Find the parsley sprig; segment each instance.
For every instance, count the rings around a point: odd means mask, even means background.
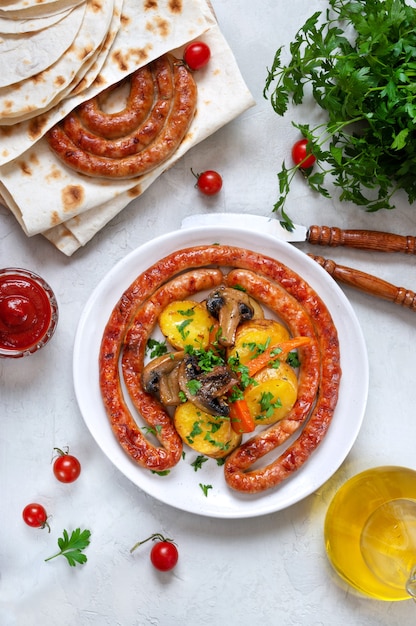
[[[392,198],[397,190],[403,189],[411,204],[416,198],[416,144],[414,137],[416,126],[416,11],[403,0],[329,0],[329,6],[324,17],[322,12],[315,12],[299,30],[290,46],[290,60],[286,65],[282,63],[283,46],[277,50],[265,83],[264,96],[270,95],[271,104],[278,115],[285,115],[290,101],[298,106],[309,94],[326,113],[326,122],[312,128],[309,124],[292,123],[308,140],[308,148],[317,159],[319,170],[311,173],[306,179],[312,189],[327,197],[331,195],[326,182],[330,177],[334,186],[340,190],[340,201],[350,201],[372,212],[382,209],[394,209]],[[280,196],[273,209],[281,214],[283,225],[291,230],[293,225],[284,207],[297,166],[288,169],[284,162],[278,175]]]
[[[90,543],[90,531],[77,528],[69,535],[66,529],[63,532],[63,537],[58,538],[58,545],[61,551],[45,559],[45,561],[49,561],[58,556],[64,556],[67,560],[70,566],[74,567],[78,564],[83,564],[87,562],[87,558],[83,551]]]

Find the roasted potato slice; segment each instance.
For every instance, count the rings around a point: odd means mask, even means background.
[[[226,456],[241,443],[241,435],[236,433],[232,428],[229,418],[225,418],[213,416],[198,409],[193,403],[188,401],[177,407],[174,416],[174,425],[179,435],[186,444],[199,453],[214,458],[221,458]]]
[[[234,346],[228,352],[228,357],[239,357],[240,363],[245,364],[251,359],[257,356],[261,350],[267,345],[273,346],[284,341],[287,341],[290,337],[288,330],[284,325],[274,320],[268,319],[258,319],[245,322],[238,327]]]
[[[266,367],[253,378],[259,384],[250,386],[246,391],[244,395],[251,413],[257,425],[271,424],[284,418],[292,408],[295,403],[297,398],[298,382],[296,373],[290,366],[281,361],[278,368]]]
[[[159,326],[161,331],[174,348],[179,349],[183,349],[185,345],[191,345],[195,348],[206,348],[209,344],[210,336],[210,332],[214,325],[215,321],[208,312],[204,303],[188,300],[181,301],[173,301],[163,310],[159,318]]]

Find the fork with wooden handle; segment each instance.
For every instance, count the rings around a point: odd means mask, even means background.
[[[314,260],[329,273],[332,277],[338,281],[372,295],[395,303],[416,311],[416,295],[413,291],[393,285],[377,277],[353,268],[339,265],[332,260],[310,254],[307,255]]]

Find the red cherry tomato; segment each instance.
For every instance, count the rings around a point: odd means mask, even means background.
[[[308,169],[312,167],[316,161],[315,156],[309,152],[308,152],[307,148],[308,140],[305,138],[298,141],[293,145],[292,150],[292,157],[294,164],[298,166],[303,169]]]
[[[150,557],[152,563],[155,568],[161,571],[168,571],[174,568],[177,563],[179,555],[176,545],[170,541],[159,541],[154,544],[151,550]]]
[[[75,481],[79,476],[81,472],[81,465],[77,458],[58,448],[53,448],[58,452],[58,456],[54,462],[53,467],[53,471],[56,478],[63,483],[70,483]]]
[[[210,59],[211,53],[209,46],[205,43],[200,41],[188,44],[184,51],[184,61],[188,67],[192,70],[198,70],[202,68],[207,65]]]
[[[197,176],[197,181],[196,185],[199,190],[205,195],[215,195],[221,190],[223,182],[221,175],[217,172],[212,170],[206,170]]]
[[[41,504],[35,503],[30,503],[24,507],[22,514],[23,519],[26,524],[31,527],[36,528],[42,528],[49,527],[47,520],[47,514],[45,508]]]
[[[150,553],[150,558],[152,563],[155,568],[161,571],[168,571],[174,568],[177,563],[179,555],[178,550],[172,539],[166,538],[159,533],[155,533],[144,540],[138,542],[131,548],[130,552],[132,552],[140,546],[150,540],[155,541]]]

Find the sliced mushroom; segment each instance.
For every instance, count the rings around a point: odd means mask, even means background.
[[[255,315],[258,316],[262,315],[262,310],[245,292],[235,289],[222,286],[210,293],[206,301],[206,305],[209,312],[214,318],[218,319],[221,330],[221,335],[219,339],[220,344],[227,347],[234,345],[236,330],[239,324],[244,321],[251,320]]]
[[[184,357],[184,351],[180,351],[173,353],[168,353],[154,359],[147,364],[143,370],[142,379],[143,386],[146,392],[158,397],[165,406],[175,406],[181,403],[179,382],[179,367]]]
[[[198,365],[197,358],[192,355],[187,355],[179,367],[179,384],[180,388],[189,400],[204,412],[223,417],[228,417],[229,413],[229,406],[226,400],[226,393],[239,382],[236,376],[226,365],[218,365],[209,371],[202,371]]]

